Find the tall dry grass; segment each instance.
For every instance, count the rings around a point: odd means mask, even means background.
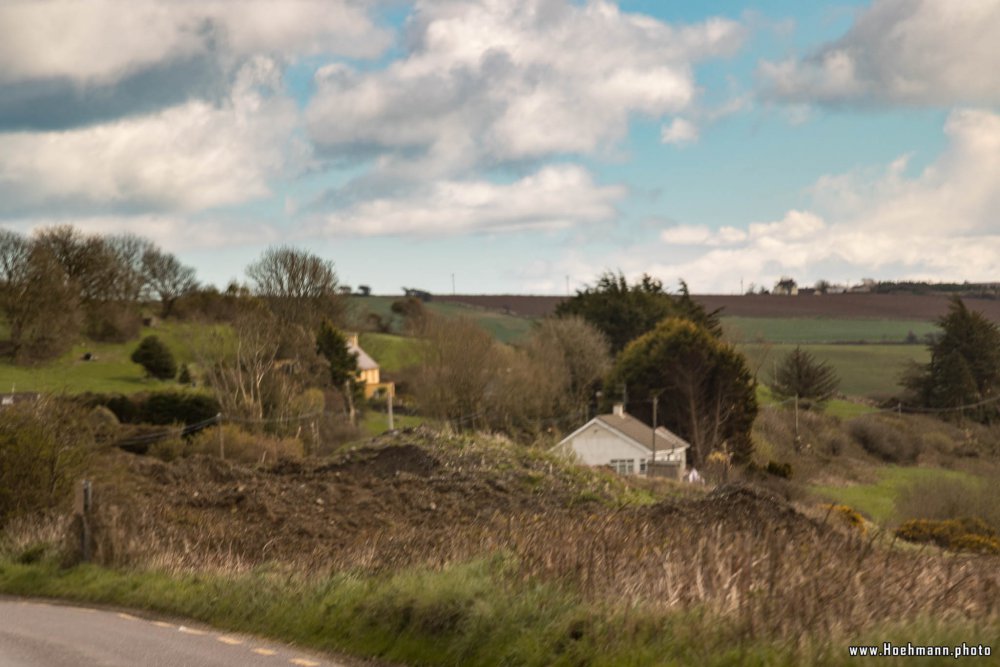
[[[702,611],[725,619],[743,636],[793,639],[806,633],[850,635],[881,624],[931,617],[941,620],[996,620],[1000,606],[1000,561],[989,557],[951,555],[897,545],[890,536],[870,535],[792,514],[757,498],[748,510],[734,503],[734,516],[743,513],[748,520],[717,515],[707,518],[669,506],[638,509],[501,514],[455,526],[396,526],[389,530],[370,528],[345,547],[334,551],[317,544],[277,563],[267,547],[251,553],[241,538],[208,521],[186,531],[139,521],[123,512],[102,516],[95,557],[104,564],[139,566],[171,571],[241,572],[265,564],[322,577],[334,572],[391,573],[413,567],[443,569],[487,555],[506,554],[514,559],[517,580],[560,584],[588,599],[622,609],[641,607],[666,612]],[[773,514],[773,520],[760,520],[760,512]]]

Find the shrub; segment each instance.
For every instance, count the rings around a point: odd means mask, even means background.
[[[97,304],[93,304],[88,307],[86,314],[85,332],[90,339],[103,342],[123,343],[132,339],[139,335],[142,325],[142,316],[132,304],[111,302]]]
[[[915,482],[901,489],[896,502],[897,512],[900,517],[906,519],[921,518],[939,520],[954,519],[965,516],[979,517],[996,529],[1000,529],[1000,486],[997,479],[972,482],[966,480],[936,476]]]
[[[905,522],[895,531],[897,536],[905,540],[918,543],[930,543],[949,550],[1000,554],[1000,535],[979,518],[962,518],[947,520],[916,519]]]
[[[0,410],[0,527],[15,516],[54,508],[69,501],[74,483],[86,464],[93,450],[93,440],[87,413],[68,402],[43,399],[36,403],[15,405]]]
[[[861,514],[849,506],[845,505],[831,504],[826,504],[821,506],[832,514],[840,519],[845,524],[862,532],[866,532],[867,530],[864,519]]]
[[[901,429],[899,425],[882,418],[865,416],[850,422],[849,433],[867,452],[885,461],[895,463],[911,463],[915,461],[921,450],[920,439],[913,437],[908,437]]]
[[[177,372],[176,362],[168,347],[155,336],[146,336],[130,357],[132,361],[141,365],[150,376],[160,379],[169,379],[174,377]]]
[[[300,458],[305,454],[302,442],[295,438],[280,438],[260,433],[250,433],[233,424],[224,424],[220,426],[201,430],[191,438],[189,452],[218,457],[223,453],[225,458],[247,463],[255,463],[272,462],[282,458]],[[220,428],[222,429],[221,446],[220,451]]]
[[[189,368],[187,364],[183,364],[181,367],[180,372],[177,379],[178,383],[184,385],[191,385],[193,382],[192,376]]]
[[[212,418],[220,412],[220,403],[213,397],[208,395],[182,392],[158,392],[150,395],[141,403],[138,416],[141,422],[152,424],[162,425],[180,422],[187,425],[205,421]]]

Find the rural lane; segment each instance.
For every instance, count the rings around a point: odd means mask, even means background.
[[[0,665],[7,667],[257,667],[344,667],[344,665],[280,644],[243,635],[229,634],[202,626],[186,626],[180,623],[144,619],[127,613],[51,604],[38,601],[0,598]]]

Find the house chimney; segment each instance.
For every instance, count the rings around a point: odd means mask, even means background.
[[[613,415],[624,418],[625,414],[624,413],[624,405],[621,403],[616,403],[613,407]]]

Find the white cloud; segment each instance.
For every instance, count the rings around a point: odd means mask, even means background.
[[[240,69],[227,101],[218,106],[195,100],[156,113],[64,132],[23,132],[0,134],[0,213],[32,210],[113,208],[190,211],[247,201],[270,194],[269,177],[292,173],[306,156],[306,148],[291,137],[298,116],[293,103],[280,94],[280,74],[273,60],[255,58]]]
[[[938,106],[1000,104],[1000,79],[994,73],[1000,58],[1000,0],[875,0],[871,7],[861,12],[848,32],[840,39],[823,47],[808,58],[762,63],[759,70],[767,94],[783,101],[830,104],[905,104]]]
[[[368,236],[393,235],[433,236],[475,232],[507,232],[525,230],[550,230],[563,229],[583,223],[595,223],[615,216],[615,203],[626,194],[621,186],[598,186],[587,171],[575,165],[553,165],[509,184],[498,184],[483,180],[440,181],[418,193],[393,199],[377,199],[363,202],[348,209],[330,214],[311,232],[320,235]]]
[[[919,174],[907,175],[908,156],[902,156],[878,172],[867,170],[823,177],[811,189],[813,204],[808,210],[790,210],[781,220],[748,224],[745,231],[729,226],[716,231],[704,226],[682,225],[663,230],[660,239],[668,248],[647,246],[626,249],[611,263],[633,273],[651,271],[662,276],[684,276],[694,290],[731,292],[742,278],[767,284],[790,274],[806,285],[820,278],[854,282],[863,276],[908,277],[920,279],[990,281],[1000,274],[1000,223],[996,216],[1000,203],[1000,114],[980,110],[960,110],[951,113],[944,129],[949,141],[947,149]],[[677,257],[677,248],[686,249],[682,260],[666,263],[662,257]]]
[[[270,221],[240,219],[208,218],[168,214],[138,214],[134,215],[92,215],[74,216],[71,221],[73,226],[84,233],[102,235],[124,233],[138,234],[157,243],[161,247],[172,252],[199,249],[222,249],[241,245],[252,246],[280,242],[287,237]],[[3,226],[27,234],[43,228],[67,224],[67,219],[59,217],[38,216],[30,218],[3,221]]]
[[[112,83],[140,69],[215,51],[220,58],[266,54],[291,56],[324,52],[357,57],[374,57],[390,44],[389,33],[373,24],[361,4],[347,0],[253,0],[241,1],[105,0],[7,0],[0,9],[0,83],[46,79],[68,79],[81,85]]]
[[[699,139],[699,128],[692,122],[682,118],[675,118],[670,124],[662,127],[661,134],[661,142],[669,144],[683,144],[695,142]]]
[[[582,6],[563,0],[482,0],[478,2],[419,1],[408,26],[407,56],[376,72],[358,71],[339,64],[317,73],[317,93],[308,110],[310,133],[317,143],[333,151],[359,147],[382,155],[381,170],[399,169],[403,176],[453,175],[471,167],[564,154],[590,153],[609,147],[626,134],[630,116],[640,114],[655,118],[689,108],[697,94],[690,65],[698,60],[730,54],[740,45],[744,33],[738,24],[718,18],[680,29],[642,15],[625,13],[609,2],[594,0]]]

